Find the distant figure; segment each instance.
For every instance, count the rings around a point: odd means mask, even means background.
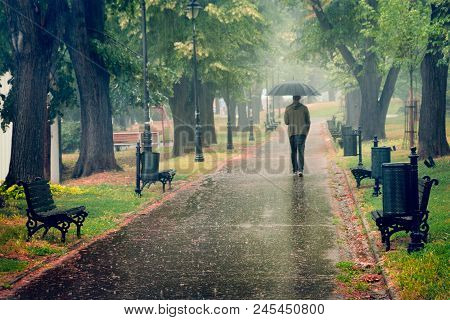
[[[293,169],[293,173],[301,177],[303,176],[304,164],[304,157],[305,143],[310,127],[310,117],[308,108],[304,105],[300,103],[301,96],[293,96],[293,103],[287,107],[284,116],[285,123],[288,127],[288,131],[291,150],[291,157]]]

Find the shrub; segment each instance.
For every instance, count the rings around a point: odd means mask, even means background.
[[[0,186],[0,198],[2,198],[6,201],[7,200],[15,199],[13,200],[25,199],[25,196],[23,187],[17,185],[13,185],[8,188],[5,186]],[[72,187],[65,186],[56,184],[51,184],[50,187],[51,191],[54,196],[63,195],[81,195],[87,192],[81,189],[81,188],[76,186]]]
[[[79,122],[71,121],[63,121],[61,127],[61,145],[63,153],[70,153],[74,152],[79,149],[80,144],[81,130],[81,126]]]

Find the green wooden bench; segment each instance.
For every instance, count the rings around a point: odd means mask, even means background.
[[[44,232],[42,237],[45,237],[50,228],[57,228],[61,233],[61,241],[65,243],[66,235],[72,223],[77,226],[77,235],[79,239],[81,235],[81,228],[88,214],[84,206],[73,208],[66,210],[58,210],[55,205],[48,181],[38,178],[31,182],[19,182],[19,185],[23,186],[24,188],[27,204],[27,220],[26,225],[28,232],[27,242],[36,232],[43,228]]]
[[[414,220],[412,214],[399,216],[393,215],[386,215],[381,211],[371,211],[372,218],[375,222],[381,234],[382,243],[385,244],[386,251],[390,251],[390,237],[395,233],[401,231],[411,232]],[[427,242],[429,229],[428,220],[429,213],[428,209],[428,205],[432,186],[438,184],[438,180],[426,176],[419,180],[418,186],[419,196],[419,227],[423,242]]]

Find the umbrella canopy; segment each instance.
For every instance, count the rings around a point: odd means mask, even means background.
[[[268,94],[270,96],[317,96],[321,94],[317,90],[310,86],[296,81],[289,81],[279,84],[272,88]]]

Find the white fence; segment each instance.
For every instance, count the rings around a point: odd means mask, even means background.
[[[11,153],[12,135],[12,126],[9,127],[5,133],[0,129],[0,180],[4,180],[8,172],[10,160]],[[9,73],[4,74],[0,76],[0,94],[7,95],[10,89],[10,85],[7,83],[11,76]],[[2,102],[0,99],[0,110],[2,107]],[[1,117],[0,120],[1,123]]]
[[[4,180],[8,172],[9,168],[10,158],[11,154],[12,134],[12,127],[8,128],[5,134],[1,129],[0,132],[0,180]]]
[[[4,180],[8,174],[11,155],[12,141],[12,123],[5,133],[0,129],[0,180]],[[59,160],[59,137],[58,122],[56,121],[51,127],[51,181],[54,183],[60,183]],[[0,76],[0,93],[7,95],[11,87],[7,83],[11,76],[8,72],[5,74]],[[1,101],[0,103],[0,109],[2,108]],[[1,117],[0,120],[1,123]]]

